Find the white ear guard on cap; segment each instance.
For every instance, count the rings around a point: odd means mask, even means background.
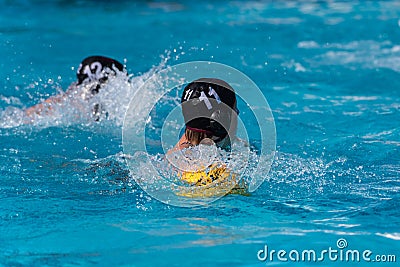
[[[213,133],[213,137],[210,138],[215,142],[219,142],[221,141],[227,136],[231,129],[232,125],[232,115],[237,116],[239,112],[237,108],[235,107],[234,111],[229,108],[228,110],[223,110],[225,112],[223,112],[219,109],[213,112],[210,117],[210,123],[209,127],[211,132]],[[222,108],[227,109],[227,107]]]

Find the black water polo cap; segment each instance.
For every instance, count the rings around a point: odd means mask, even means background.
[[[115,69],[118,69],[119,71],[123,71],[124,67],[121,63],[114,59],[102,56],[91,56],[84,59],[81,63],[77,71],[77,80],[78,78],[77,86],[85,82],[89,82],[98,81],[103,84],[107,79],[110,74],[116,75]],[[111,73],[106,71],[106,70],[110,69]]]
[[[214,78],[201,78],[190,83],[185,87],[181,98],[182,108],[184,118],[187,129],[197,132],[203,132],[212,138],[215,142],[219,142],[227,136],[232,124],[233,117],[238,115],[236,96],[234,90],[229,84],[222,80]]]

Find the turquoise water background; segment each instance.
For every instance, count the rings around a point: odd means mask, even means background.
[[[396,1],[203,1],[168,2],[148,1],[2,1],[0,9],[0,266],[265,266],[279,265],[310,266],[318,263],[272,260],[260,261],[256,254],[267,245],[270,250],[311,250],[338,249],[337,241],[342,238],[349,244],[344,250],[371,250],[374,255],[396,255],[398,264],[400,256],[400,3]],[[76,69],[83,58],[95,54],[110,56],[124,62],[133,76],[131,87],[136,88],[152,73],[169,65],[197,60],[209,60],[229,65],[248,75],[262,90],[274,114],[277,133],[277,156],[264,184],[250,196],[229,195],[206,207],[180,208],[165,205],[150,197],[131,179],[122,155],[121,119],[125,113],[120,103],[129,97],[116,89],[103,96],[113,108],[110,120],[97,123],[69,115],[67,107],[62,107],[66,117],[57,121],[49,117],[29,125],[22,125],[22,110],[68,87],[75,79]],[[362,266],[367,265],[396,266],[396,263],[347,262],[324,259],[322,266]],[[251,114],[241,113],[242,120],[250,119]]]

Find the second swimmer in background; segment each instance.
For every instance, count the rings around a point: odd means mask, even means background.
[[[108,82],[109,78],[117,75],[117,72],[122,72],[127,75],[125,68],[121,63],[114,59],[102,56],[89,56],[82,61],[77,71],[77,81],[72,83],[65,92],[51,97],[38,104],[26,109],[25,113],[28,117],[32,118],[37,115],[51,114],[53,110],[54,105],[60,104],[67,100],[71,95],[78,96],[82,100],[87,101],[100,92],[98,91]],[[101,108],[100,104],[94,104],[92,111],[92,115],[96,121],[100,119]]]

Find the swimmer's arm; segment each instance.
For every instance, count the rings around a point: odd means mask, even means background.
[[[41,103],[35,105],[26,109],[25,110],[25,114],[30,117],[33,117],[36,113],[36,115],[40,115],[43,113],[47,113],[52,111],[52,106],[57,103],[61,103],[64,100],[65,96],[64,94],[60,94],[60,95],[53,96],[45,100]]]
[[[76,89],[76,83],[72,83],[68,88],[65,93],[63,92],[54,96],[52,96],[40,103],[26,109],[25,110],[25,114],[29,117],[33,117],[36,113],[36,115],[40,115],[44,113],[48,113],[52,111],[52,107],[53,105],[58,103],[62,103],[68,95],[72,92],[75,87]]]

